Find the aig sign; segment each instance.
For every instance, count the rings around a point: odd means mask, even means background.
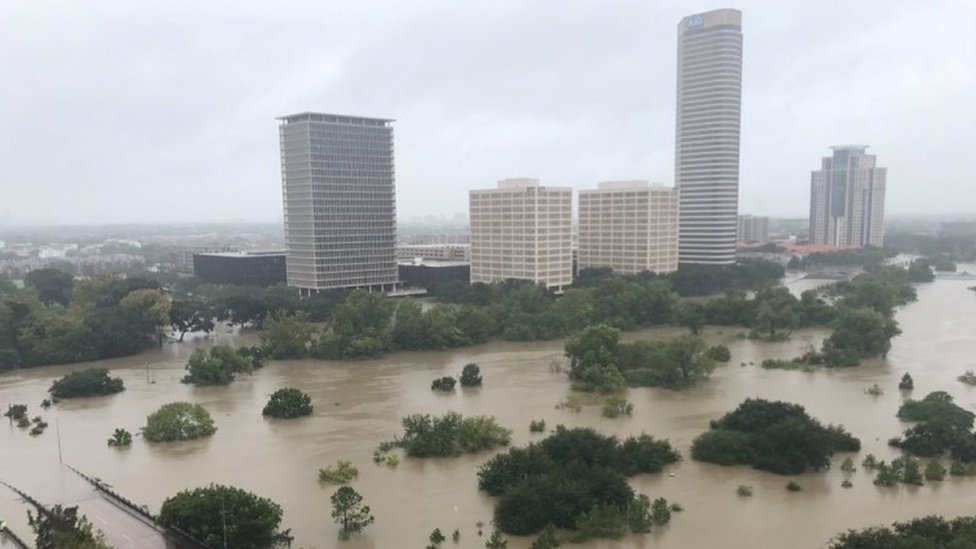
[[[704,24],[704,16],[701,14],[697,15],[689,16],[687,20],[687,27],[691,29],[696,28],[702,27]]]

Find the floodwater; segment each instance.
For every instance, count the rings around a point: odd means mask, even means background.
[[[51,504],[63,501],[74,474],[59,466],[57,424],[64,463],[111,484],[124,495],[157,511],[163,500],[179,490],[216,482],[236,485],[281,503],[285,524],[295,534],[295,547],[399,548],[424,546],[431,529],[461,530],[460,547],[484,547],[474,524],[483,520],[489,533],[493,500],[477,491],[476,470],[491,453],[443,459],[404,459],[396,469],[372,464],[371,455],[377,444],[398,434],[400,417],[413,413],[489,414],[514,430],[513,443],[520,446],[543,436],[527,431],[531,419],[545,419],[547,425],[588,426],[620,437],[645,432],[671,441],[687,458],[662,474],[632,477],[636,491],[678,502],[686,509],[651,534],[583,544],[578,547],[731,548],[750,547],[819,548],[839,531],[930,514],[972,514],[976,500],[976,479],[952,479],[919,487],[876,488],[861,467],[853,476],[854,488],[844,489],[839,468],[794,477],[804,490],[796,494],[784,490],[789,477],[694,462],[687,456],[692,439],[748,396],[795,401],[825,423],[842,423],[864,443],[857,462],[869,451],[886,460],[895,454],[884,443],[905,428],[894,415],[903,398],[895,387],[904,371],[915,377],[915,397],[946,389],[967,409],[976,402],[976,389],[954,381],[964,370],[976,368],[976,296],[966,288],[973,282],[942,280],[917,287],[919,300],[897,312],[904,333],[894,340],[889,359],[871,361],[857,368],[815,372],[767,371],[757,367],[764,358],[793,356],[822,339],[824,331],[799,331],[788,342],[755,342],[738,337],[742,330],[710,328],[705,338],[730,345],[733,358],[707,382],[685,392],[632,388],[627,395],[635,405],[632,417],[602,418],[596,401],[578,413],[554,407],[570,393],[566,376],[550,369],[561,356],[562,342],[511,343],[499,342],[454,351],[393,354],[381,360],[347,363],[304,361],[277,362],[226,387],[196,388],[179,383],[183,363],[193,348],[214,344],[211,339],[171,345],[141,356],[103,362],[125,380],[127,391],[113,396],[61,402],[46,413],[37,407],[54,378],[87,365],[22,370],[0,377],[0,406],[23,401],[52,424],[39,438],[0,422],[0,478]],[[199,402],[211,412],[220,430],[207,440],[153,445],[137,437],[131,449],[108,449],[106,440],[116,426],[136,431],[159,405],[176,400]],[[377,521],[361,536],[339,543],[328,500],[334,488],[318,484],[317,470],[341,458],[353,460],[361,472],[353,484],[370,506]],[[310,393],[316,414],[300,420],[265,420],[260,412],[270,393],[290,385]],[[432,378],[457,374],[468,361],[481,365],[485,386],[446,395],[430,392]],[[0,516],[26,538],[25,506],[0,485]],[[669,337],[683,331],[669,328],[626,334],[627,339]],[[224,333],[215,340],[253,345],[255,335]],[[742,499],[734,493],[740,483],[753,486],[754,496]],[[512,538],[510,549],[528,548],[530,538]],[[886,390],[876,398],[863,391],[876,382]]]

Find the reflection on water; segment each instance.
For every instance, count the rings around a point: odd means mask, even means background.
[[[569,393],[565,375],[551,372],[550,363],[561,356],[562,342],[501,343],[439,353],[400,353],[380,360],[349,363],[298,361],[275,363],[227,387],[196,388],[179,383],[182,365],[194,346],[211,344],[205,340],[170,346],[141,356],[107,362],[125,381],[127,390],[116,396],[63,402],[43,414],[53,426],[59,422],[65,463],[109,482],[124,494],[157,510],[163,499],[181,489],[216,482],[233,484],[280,502],[298,547],[334,547],[337,530],[329,515],[330,488],[317,483],[317,469],[345,458],[356,462],[361,476],[354,482],[377,518],[365,536],[341,544],[349,548],[423,547],[432,528],[462,531],[461,547],[484,547],[474,532],[476,521],[491,522],[492,500],[478,492],[475,471],[490,453],[443,459],[404,459],[396,470],[372,464],[371,455],[378,442],[398,434],[400,417],[412,413],[490,414],[515,431],[513,444],[522,445],[542,437],[528,433],[530,419],[545,419],[547,425],[588,426],[622,436],[644,432],[668,439],[687,457],[691,441],[714,419],[748,397],[791,400],[807,407],[809,413],[827,423],[842,423],[863,441],[864,450],[887,460],[893,453],[884,442],[904,429],[894,414],[903,398],[895,388],[902,373],[912,372],[918,397],[934,390],[948,390],[964,408],[973,408],[976,389],[954,381],[963,370],[976,368],[976,300],[963,281],[940,281],[918,287],[919,301],[900,310],[897,317],[905,334],[896,339],[888,360],[872,361],[858,368],[810,373],[763,370],[757,366],[764,358],[792,356],[823,338],[823,331],[798,331],[789,342],[767,343],[740,339],[741,329],[708,329],[707,340],[729,344],[734,358],[706,383],[684,393],[653,389],[630,389],[633,417],[603,419],[597,405],[586,406],[580,414],[553,407]],[[630,480],[636,490],[682,503],[686,510],[650,535],[580,545],[586,547],[756,547],[820,547],[838,531],[930,513],[971,514],[976,480],[949,480],[920,487],[876,488],[859,466],[852,489],[842,489],[838,468],[797,478],[804,491],[790,494],[784,487],[788,478],[747,469],[714,466],[686,460],[669,469],[675,474],[643,475]],[[36,438],[0,421],[0,477],[50,503],[58,502],[66,488],[59,467],[55,428]],[[208,440],[153,446],[138,438],[129,450],[112,450],[104,443],[116,426],[136,431],[150,411],[174,399],[202,403],[213,415],[219,430]],[[52,379],[85,365],[20,371],[0,377],[0,404],[26,402],[34,415]],[[271,392],[289,385],[309,392],[315,405],[314,417],[291,421],[263,419],[260,412]],[[457,374],[468,361],[481,364],[485,387],[446,395],[430,392],[432,378]],[[17,531],[27,533],[24,506],[0,489],[0,514]],[[667,338],[682,330],[662,329],[626,334],[627,338]],[[880,398],[864,395],[864,389],[876,382],[887,390]],[[734,493],[739,484],[752,485],[755,495],[744,500]],[[253,345],[254,334],[220,336]],[[512,539],[509,548],[527,548],[530,539]]]

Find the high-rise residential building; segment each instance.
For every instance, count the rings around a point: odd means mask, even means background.
[[[679,259],[681,263],[728,264],[735,262],[738,201],[742,49],[741,12],[734,9],[722,9],[684,17],[678,25],[675,183],[679,193]]]
[[[493,282],[509,279],[522,279],[544,284],[551,289],[560,290],[572,283],[572,189],[568,187],[543,187],[535,179],[508,179],[499,182],[496,189],[470,190],[470,237],[471,282]]]
[[[886,185],[886,168],[878,167],[875,155],[864,154],[868,146],[858,145],[832,146],[833,154],[822,159],[821,169],[812,172],[810,210],[810,239],[812,243],[844,247],[853,246],[869,246],[882,247],[884,239],[884,208]]]
[[[769,217],[748,215],[740,215],[738,218],[738,240],[744,242],[755,242],[764,243],[769,241]]]
[[[674,188],[657,185],[651,186],[645,181],[600,182],[597,189],[579,191],[578,250],[578,268],[608,267],[619,273],[632,274],[647,271],[662,273],[676,271],[678,262],[678,196]]]
[[[287,283],[305,294],[333,288],[367,288],[371,290],[393,290],[397,282],[395,180],[392,120],[307,112],[279,118],[285,235],[287,254]]]

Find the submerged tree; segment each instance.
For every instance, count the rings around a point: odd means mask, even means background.
[[[311,415],[313,411],[310,396],[296,388],[284,388],[276,391],[271,396],[268,402],[261,413],[265,416],[289,419]]]
[[[460,383],[462,387],[467,387],[482,386],[482,377],[480,373],[480,369],[478,365],[474,363],[469,363],[463,367],[461,376],[460,377]]]
[[[282,514],[281,506],[272,501],[236,487],[211,484],[206,487],[182,491],[164,501],[159,514],[159,523],[165,526],[178,528],[210,547],[233,547],[237,549],[264,549],[290,546],[292,538],[289,530],[279,531]]]
[[[107,368],[90,368],[84,370],[73,372],[55,381],[49,390],[50,394],[57,399],[63,398],[86,397],[114,394],[124,390],[123,379],[110,377]]]
[[[151,442],[165,442],[189,440],[212,435],[217,430],[210,415],[201,405],[184,402],[174,402],[162,406],[155,412],[147,417],[147,423],[143,430],[144,437]]]
[[[350,486],[342,486],[330,497],[333,508],[331,515],[340,526],[340,537],[345,540],[351,535],[361,532],[365,527],[374,522],[374,518],[370,513],[370,507],[363,504],[363,497]]]
[[[112,549],[104,541],[102,532],[95,530],[90,522],[83,516],[78,515],[78,507],[63,507],[58,504],[45,511],[39,510],[36,516],[28,511],[29,523],[35,534],[35,548],[40,549]]]
[[[914,389],[914,383],[912,378],[910,374],[906,372],[902,377],[898,387],[901,390],[906,391],[910,391]]]
[[[132,436],[130,432],[122,428],[116,428],[112,437],[108,439],[107,446],[114,447],[129,447],[132,443]]]

